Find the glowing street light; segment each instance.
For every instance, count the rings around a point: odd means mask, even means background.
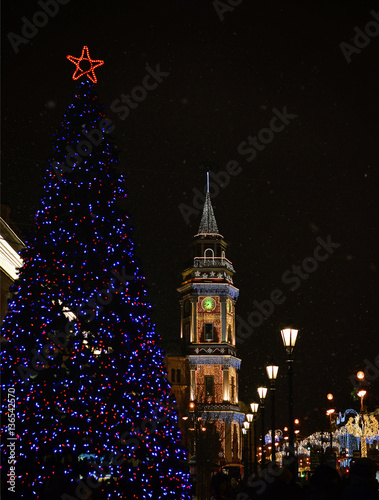
[[[366,394],[367,394],[367,391],[362,389],[357,393],[358,398],[359,396],[361,400],[361,405],[360,412],[363,413],[364,411],[363,399]]]
[[[272,458],[272,462],[275,462],[275,404],[275,381],[278,374],[279,366],[275,365],[272,360],[270,365],[266,366],[267,375],[270,381],[271,403],[271,412],[272,410],[271,417],[271,439],[272,449],[271,454]]]
[[[257,473],[257,424],[256,426],[257,421],[259,405],[259,404],[254,402],[250,404],[251,410],[253,417],[253,423],[254,429],[253,427],[254,433],[254,472]]]
[[[288,328],[281,330],[282,340],[288,354],[292,354],[293,349],[296,343],[297,338],[298,334],[298,330],[289,328]]]
[[[332,453],[333,452],[332,447],[333,447],[332,434],[332,416],[335,412],[335,409],[329,409],[326,411],[326,415],[329,416],[330,422],[330,453]],[[328,394],[327,398],[329,396]]]
[[[264,387],[259,387],[257,390],[260,400],[260,405],[262,424],[261,438],[262,454],[262,465],[263,463],[264,456],[265,436],[264,415],[264,401],[266,397],[268,388]]]
[[[294,451],[294,428],[293,405],[293,360],[292,355],[296,342],[298,334],[298,330],[290,328],[286,328],[281,330],[282,341],[287,353],[288,379],[289,383],[288,388],[288,400],[289,434],[289,448],[288,459],[289,467],[296,481],[297,476],[297,466]]]

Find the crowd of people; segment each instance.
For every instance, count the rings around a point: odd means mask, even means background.
[[[294,480],[290,471],[286,468],[280,467],[276,464],[270,464],[258,474],[253,474],[245,481],[232,478],[220,472],[213,477],[211,483],[212,500],[379,500],[377,475],[378,467],[375,461],[367,458],[363,458],[352,461],[349,473],[342,475],[335,469],[327,465],[319,465],[307,482],[302,484]]]

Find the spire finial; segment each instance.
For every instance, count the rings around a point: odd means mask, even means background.
[[[209,191],[209,169],[207,169],[207,188],[203,210],[202,216],[199,229],[198,234],[219,234],[218,228],[214,214]]]

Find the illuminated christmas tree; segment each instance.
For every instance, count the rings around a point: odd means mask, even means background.
[[[126,198],[123,176],[117,168],[117,154],[109,134],[112,128],[95,93],[91,82],[82,80],[56,134],[54,150],[44,179],[43,194],[35,219],[35,229],[22,255],[24,263],[13,289],[14,294],[3,327],[4,347],[2,353],[2,408],[3,478],[15,467],[15,497],[11,480],[5,487],[4,498],[39,499],[61,498],[65,500],[87,498],[114,499],[190,499],[189,475],[184,471],[185,454],[180,444],[176,412],[171,401],[158,337],[150,320],[151,306],[147,303],[144,279],[135,260],[129,219],[120,208],[120,202]],[[69,58],[76,64],[75,79],[85,75],[95,83],[94,68],[103,62],[91,60],[85,46],[81,58]],[[8,394],[15,397],[15,420],[7,400]]]

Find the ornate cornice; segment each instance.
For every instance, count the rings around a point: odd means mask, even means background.
[[[235,406],[236,410],[231,409],[227,409],[227,405],[211,405],[207,405],[207,408],[202,411],[201,415],[204,420],[221,420],[226,422],[230,422],[234,421],[241,425],[245,419],[245,414],[240,412],[238,407]],[[224,410],[222,406],[226,406]]]
[[[196,268],[216,268],[225,267],[230,271],[235,274],[235,271],[232,264],[227,258],[223,257],[215,257],[211,258],[199,257],[195,257],[193,267]]]
[[[195,292],[199,295],[218,295],[224,297],[230,297],[234,300],[237,300],[239,293],[239,289],[234,286],[231,281],[231,277],[227,281],[225,277],[217,278],[219,277],[207,277],[201,274],[197,277],[193,277],[186,279],[177,290],[181,294],[191,292]],[[202,280],[214,280],[211,282],[207,281],[203,282]]]
[[[236,300],[239,294],[239,290],[231,284],[225,283],[224,284],[218,283],[191,283],[191,288],[195,291],[200,295],[212,295],[229,296],[233,299]]]
[[[203,280],[224,280],[232,284],[233,284],[233,280],[231,275],[230,275],[226,272],[213,272],[215,271],[205,272],[196,271],[192,274],[194,274],[194,278],[192,279],[198,280],[202,279]],[[217,284],[219,284],[219,281],[217,281]]]
[[[192,344],[187,347],[187,355],[227,355],[236,356],[236,351],[235,347],[231,346],[228,344]]]
[[[202,354],[198,355],[188,355],[188,359],[190,368],[194,368],[198,365],[220,365],[227,368],[232,367],[238,369],[240,369],[241,364],[241,360],[239,358],[229,355],[211,355]]]

